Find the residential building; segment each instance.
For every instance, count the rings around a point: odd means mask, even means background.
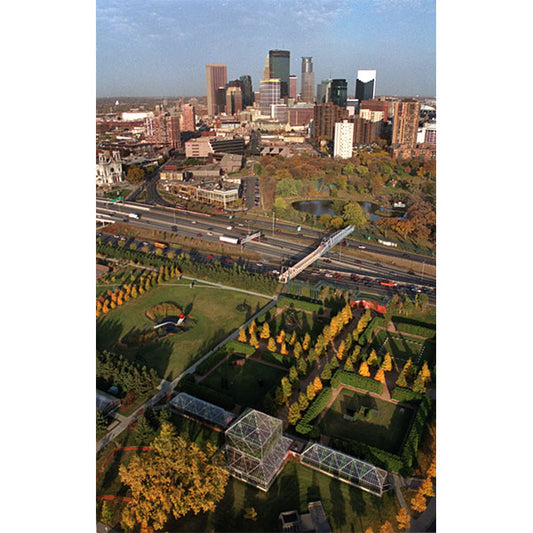
[[[195,107],[190,104],[184,104],[182,107],[183,131],[196,131],[196,124]]]
[[[312,57],[302,57],[301,76],[301,101],[306,103],[313,104],[314,102],[314,89],[315,77],[313,69]]]
[[[145,124],[146,132],[145,136],[147,141],[163,144],[171,148],[181,148],[180,123],[180,119],[179,115],[166,113],[153,117],[147,117]]]
[[[374,123],[376,123],[376,135],[380,135],[382,131],[382,126],[384,122],[384,111],[376,111],[369,109],[360,109],[359,116],[365,120],[369,120]]]
[[[356,145],[368,145],[374,142],[377,136],[376,131],[376,123],[369,120],[365,119],[360,116],[355,116],[350,119],[353,123],[354,130],[353,135],[353,143]]]
[[[420,102],[414,101],[399,101],[394,103],[394,111],[393,126],[391,142],[392,145],[404,145],[407,147],[415,147],[417,142],[417,138],[420,110]]]
[[[376,70],[358,70],[357,73],[356,83],[355,98],[360,101],[367,100],[375,98]]]
[[[389,102],[381,100],[369,99],[370,100],[365,100],[360,103],[360,110],[368,110],[378,112],[382,111],[383,115],[383,121],[386,122],[388,121],[389,111]]]
[[[276,120],[285,125],[288,121],[288,106],[285,104],[273,104],[271,107],[271,117]]]
[[[312,140],[316,142],[321,139],[332,140],[334,136],[334,131],[335,123],[339,122],[348,117],[348,113],[346,109],[338,106],[330,102],[314,105]]]
[[[216,90],[221,87],[225,87],[227,80],[227,66],[224,64],[215,63],[206,65],[207,100],[207,109],[208,115],[214,116],[216,114]]]
[[[280,98],[287,98],[289,94],[290,51],[276,50],[269,50],[269,78],[276,78],[280,80]]]
[[[288,121],[291,126],[307,126],[310,122],[313,117],[314,109],[314,105],[308,104],[297,104],[288,108]]]
[[[335,123],[334,142],[334,147],[333,156],[345,159],[352,157],[353,144],[354,124],[345,120],[342,122]]]

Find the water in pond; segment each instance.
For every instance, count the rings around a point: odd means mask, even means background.
[[[304,212],[317,216],[327,214],[331,216],[335,216],[333,208],[333,202],[329,200],[313,200],[311,201],[298,201],[293,203],[292,206],[296,210]],[[375,213],[380,209],[379,205],[368,202],[360,202],[363,212],[369,216],[370,221],[374,222],[379,220],[383,217]],[[385,212],[392,214],[390,215],[400,217],[404,215],[406,209],[394,209],[380,208]]]

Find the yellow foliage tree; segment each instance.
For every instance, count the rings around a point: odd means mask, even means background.
[[[376,349],[372,349],[370,354],[367,360],[368,365],[371,366],[377,366],[378,362],[377,354],[375,350]]]
[[[277,346],[274,339],[272,337],[268,339],[267,347],[268,351],[272,352],[276,352],[277,348]]]
[[[411,508],[415,511],[421,513],[426,510],[427,504],[426,499],[424,495],[419,491],[417,491],[417,492],[413,497],[410,502]]]
[[[316,376],[313,382],[314,389],[316,394],[317,394],[322,390],[323,386],[321,380],[319,376]]]
[[[387,371],[387,372],[392,370],[392,359],[389,353],[387,352],[385,355],[381,368],[385,371]]]
[[[239,331],[238,341],[243,343],[247,343],[248,341],[245,329],[242,326]]]
[[[385,521],[385,523],[380,527],[379,532],[380,533],[394,533],[394,530],[391,523],[389,521]]]
[[[430,497],[434,497],[435,495],[432,482],[431,477],[428,476],[424,481],[420,487],[419,490],[424,496]]]
[[[363,361],[360,366],[359,372],[359,375],[366,377],[370,377],[370,373],[368,365],[366,361]]]
[[[436,478],[436,458],[434,455],[431,463],[426,473],[428,477]]]
[[[345,344],[344,340],[340,342],[340,343],[336,353],[337,358],[341,361],[344,359],[346,352]]]
[[[378,381],[382,383],[385,383],[385,377],[384,370],[381,368],[379,368],[374,377],[374,380]]]
[[[132,499],[123,510],[122,523],[126,529],[134,529],[137,524],[143,529],[162,530],[171,515],[176,519],[190,512],[195,513],[214,511],[218,502],[223,498],[229,475],[223,465],[224,457],[216,454],[217,448],[208,442],[204,450],[178,434],[171,424],[163,422],[160,434],[155,438],[150,451],[133,457],[127,466],[121,465],[119,471],[121,482],[130,489]]]
[[[265,321],[262,328],[260,335],[260,338],[263,339],[269,339],[270,337],[270,330],[268,322]]]
[[[248,331],[249,329],[250,336],[252,333],[256,333],[258,329],[254,319],[252,321],[249,326]]]
[[[431,372],[428,366],[427,361],[424,361],[421,371],[422,378],[425,384],[429,382],[431,379]]]
[[[276,338],[276,342],[279,344],[282,344],[285,340],[286,335],[283,329],[282,329]]]
[[[280,352],[283,355],[288,355],[288,352],[287,347],[285,342],[284,341],[281,345]]]
[[[399,532],[400,531],[407,531],[410,527],[410,515],[408,511],[405,507],[402,507],[396,516],[397,523]]]
[[[289,341],[289,344],[292,348],[295,344],[297,339],[296,333],[297,332],[293,331],[292,335]]]

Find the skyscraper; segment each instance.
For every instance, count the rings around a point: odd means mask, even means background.
[[[358,70],[357,73],[356,85],[355,98],[360,101],[367,100],[375,98],[375,92],[376,70]]]
[[[206,65],[207,98],[208,115],[212,116],[216,114],[216,92],[219,87],[225,87],[227,80],[227,66],[223,64],[214,63]]]
[[[330,101],[339,106],[346,108],[347,102],[347,81],[344,79],[332,79],[329,88],[329,93],[326,101]]]
[[[260,106],[261,115],[267,116],[271,116],[271,105],[280,103],[280,79],[264,79],[260,81]]]
[[[421,102],[413,101],[400,101],[394,103],[393,131],[392,133],[391,144],[396,145],[405,145],[411,147],[416,147]]]
[[[314,103],[314,87],[315,77],[313,69],[312,57],[302,57],[301,78],[301,100],[306,103]]]
[[[289,96],[289,89],[290,55],[290,51],[278,50],[269,50],[269,73],[270,79],[278,78],[280,81],[280,98],[285,98]]]
[[[290,75],[289,78],[289,98],[294,99],[296,99],[297,93],[298,80],[296,75]]]
[[[241,87],[243,95],[243,108],[253,105],[254,99],[254,94],[252,86],[252,80],[250,75],[243,75],[238,79],[242,82],[242,87]]]

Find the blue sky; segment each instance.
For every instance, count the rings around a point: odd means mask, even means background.
[[[291,72],[300,78],[301,56],[312,56],[316,83],[328,77],[348,79],[348,95],[353,97],[357,69],[377,69],[377,94],[414,95],[435,96],[436,70],[435,0],[146,0],[97,0],[96,6],[96,96],[189,96],[206,94],[205,65],[214,62],[228,64],[228,79],[234,79],[246,73],[252,76],[254,90],[258,90],[266,56],[269,49],[285,49],[291,51]]]

